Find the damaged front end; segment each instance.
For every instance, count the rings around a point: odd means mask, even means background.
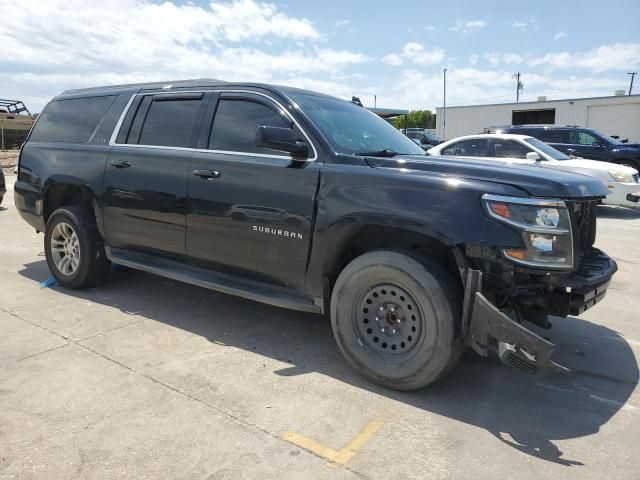
[[[483,293],[483,275],[481,271],[469,268],[466,273],[462,326],[462,332],[467,344],[483,357],[494,351],[502,362],[527,374],[534,375],[548,371],[554,371],[560,373],[570,373],[569,369],[559,365],[552,360],[555,345],[528,329],[521,322],[529,319],[518,316],[517,309],[511,309],[516,320],[492,303]],[[618,270],[615,261],[597,249],[592,249],[584,258],[579,270],[570,274],[551,279],[546,287],[541,289],[539,295],[525,297],[526,302],[536,301],[543,306],[537,311],[544,315],[546,328],[550,326],[546,320],[548,314],[563,316],[580,314],[604,298],[611,277]],[[511,305],[519,305],[520,298],[511,299]],[[531,322],[541,325],[539,316]]]

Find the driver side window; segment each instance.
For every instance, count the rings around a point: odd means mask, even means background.
[[[583,131],[570,131],[570,144],[587,145],[592,145],[595,143],[600,141],[597,138],[587,132]]]
[[[217,107],[210,136],[208,149],[215,150],[233,152],[275,155],[286,157],[288,153],[264,147],[258,147],[255,142],[256,134],[260,126],[269,126],[289,128],[293,128],[292,123],[281,114],[263,103],[247,99],[221,98]]]

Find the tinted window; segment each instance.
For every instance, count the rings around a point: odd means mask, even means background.
[[[534,131],[531,135],[538,138],[543,141],[549,143],[567,143],[567,131],[565,130],[543,129],[545,130]]]
[[[291,122],[273,109],[261,103],[245,99],[222,99],[218,102],[208,148],[216,150],[289,156],[289,153],[256,146],[255,139],[257,131],[260,126],[270,126],[292,128]]]
[[[103,96],[99,97],[92,97],[51,101],[40,115],[31,135],[30,139],[34,141],[83,143],[88,141],[109,107],[117,96]]]
[[[199,111],[202,99],[174,99],[168,100],[154,99],[151,103],[142,127],[138,143],[144,145],[150,145],[184,147],[191,147],[194,143],[194,132],[199,119]],[[144,114],[140,111],[138,115]]]
[[[465,140],[457,142],[442,150],[442,155],[466,156],[481,157],[487,156],[488,140],[486,139],[473,139],[469,140]]]
[[[494,156],[498,158],[512,158],[525,159],[527,153],[532,152],[533,150],[513,140],[508,140],[494,139]]]
[[[585,131],[573,130],[569,132],[569,143],[573,144],[584,145],[591,145],[596,142],[599,142],[599,139]]]

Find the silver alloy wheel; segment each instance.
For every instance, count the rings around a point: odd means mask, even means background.
[[[78,269],[80,262],[80,246],[77,234],[71,225],[64,222],[60,222],[55,226],[51,235],[50,244],[51,255],[58,271],[64,275],[73,275]]]

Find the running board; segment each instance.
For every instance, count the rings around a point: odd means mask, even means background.
[[[235,276],[149,255],[117,248],[105,247],[107,257],[114,263],[153,274],[216,291],[279,307],[314,313],[322,313],[322,308],[314,303],[307,297],[287,288]]]

